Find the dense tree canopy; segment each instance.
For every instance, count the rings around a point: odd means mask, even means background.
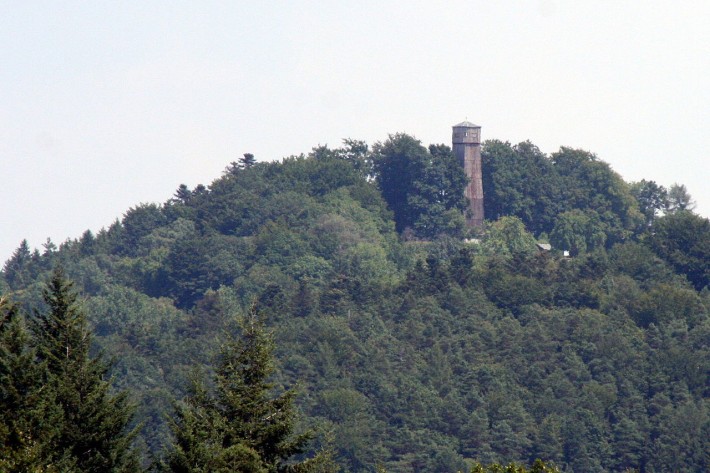
[[[559,178],[551,162],[536,146],[529,142],[523,142],[514,146],[509,143],[496,140],[489,140],[484,143],[482,154],[482,163],[485,215],[492,221],[504,216],[515,216],[521,219],[528,229],[535,233],[550,232],[554,224],[555,217],[563,206],[559,189]]]
[[[669,263],[679,272],[686,275],[696,289],[700,290],[710,285],[710,221],[687,211],[679,211],[658,219],[648,240],[649,245],[658,255]]]
[[[637,231],[644,218],[655,215],[655,197],[647,194],[654,192],[647,185],[633,193],[631,187],[605,163],[590,152],[564,147],[548,157],[529,141],[514,146],[506,142],[492,140],[484,143],[482,155],[483,161],[483,181],[486,217],[494,220],[506,215],[519,217],[533,234],[552,234],[557,226],[558,243],[565,242],[564,249],[570,250],[572,240],[577,240],[576,249],[585,240],[584,247],[590,249],[599,245],[609,247],[615,243],[625,241]],[[638,199],[643,200],[644,215],[639,210]],[[563,214],[565,221],[559,222]]]
[[[652,225],[655,220],[662,212],[668,208],[668,192],[664,187],[659,185],[654,181],[642,180],[632,184],[631,191],[638,203],[639,209],[645,218],[645,224],[648,226]]]
[[[423,237],[434,237],[441,233],[461,234],[463,223],[461,214],[466,205],[463,195],[467,180],[450,148],[444,145],[432,145],[428,150],[414,137],[401,133],[390,136],[387,141],[374,145],[372,158],[375,178],[384,199],[393,212],[396,228],[401,232],[408,228]]]

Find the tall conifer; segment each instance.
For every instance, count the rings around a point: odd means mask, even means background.
[[[211,395],[200,381],[194,383],[191,395],[178,408],[173,428],[175,439],[173,450],[169,453],[166,466],[169,471],[185,473],[234,471],[247,472],[333,472],[335,468],[328,452],[321,452],[313,458],[300,462],[293,461],[294,456],[304,452],[311,435],[307,433],[298,435],[294,434],[295,413],[293,402],[295,393],[291,390],[277,396],[272,395],[273,385],[269,380],[274,371],[273,354],[273,339],[252,305],[249,315],[241,321],[241,337],[230,339],[222,345],[215,373],[215,393]]]
[[[35,471],[55,471],[71,469],[73,463],[68,456],[57,455],[52,448],[52,443],[58,434],[57,426],[61,417],[61,411],[54,402],[53,392],[46,388],[46,366],[35,362],[35,353],[30,344],[29,337],[17,308],[4,297],[0,299],[0,471],[8,473]]]
[[[136,457],[129,446],[136,432],[128,432],[133,410],[125,392],[114,395],[109,392],[110,384],[106,379],[108,365],[100,356],[90,357],[90,348],[92,338],[85,315],[77,301],[77,296],[62,270],[57,268],[42,294],[48,310],[35,313],[32,326],[35,338],[38,361],[46,364],[48,380],[47,388],[52,389],[56,404],[62,409],[58,436],[53,446],[54,451],[61,456],[69,456],[75,460],[77,470],[84,472],[109,472],[136,471],[138,467]]]

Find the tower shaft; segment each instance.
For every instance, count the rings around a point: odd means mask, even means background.
[[[480,135],[481,127],[468,122],[464,122],[453,126],[452,142],[453,150],[469,181],[464,193],[469,203],[469,207],[466,216],[467,226],[475,228],[482,228],[484,219],[484,196],[483,192]]]

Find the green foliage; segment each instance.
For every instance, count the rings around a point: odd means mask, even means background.
[[[568,251],[571,256],[577,256],[590,250],[602,248],[606,242],[607,234],[605,227],[597,213],[593,211],[581,211],[577,209],[560,214],[550,234],[550,242],[556,248]]]
[[[503,217],[489,225],[486,237],[483,243],[483,248],[486,253],[502,258],[523,257],[538,252],[534,237],[526,231],[525,227],[522,221],[516,217]]]
[[[638,205],[627,184],[606,163],[599,161],[595,155],[589,152],[563,147],[550,157],[557,173],[561,179],[561,199],[565,206],[560,210],[589,209],[599,216],[599,220],[606,234],[606,244],[608,245],[622,241],[632,234],[641,222],[642,216],[638,209]]]
[[[415,231],[420,237],[431,238],[442,233],[460,235],[463,228],[460,212],[467,206],[462,194],[467,181],[450,148],[444,145],[431,145],[428,151],[416,138],[400,133],[390,136],[388,140],[373,147],[373,160],[375,179],[389,208],[393,211],[397,231],[402,232],[408,228]]]
[[[129,209],[124,216],[121,223],[122,230],[120,240],[117,244],[119,252],[126,255],[134,256],[139,246],[141,239],[148,235],[155,229],[166,224],[168,220],[160,207],[154,204],[142,204],[134,208]],[[82,240],[83,251],[90,252],[92,245],[96,244],[91,237]]]
[[[35,352],[30,344],[29,337],[17,308],[10,303],[3,296],[0,300],[0,471],[11,472],[42,471],[45,467],[54,463],[58,465],[70,466],[72,462],[66,457],[58,457],[51,449],[51,444],[58,434],[56,427],[61,421],[61,412],[52,395],[44,388],[47,381],[46,365],[36,363]]]
[[[558,473],[560,470],[553,465],[548,464],[538,459],[528,468],[523,465],[518,465],[514,463],[506,464],[495,463],[484,465],[477,463],[471,468],[471,473]]]
[[[19,289],[24,287],[29,284],[33,276],[32,272],[33,260],[27,240],[23,240],[18,248],[14,252],[10,259],[3,265],[3,273],[6,283],[13,289]]]
[[[132,407],[128,402],[127,393],[111,394],[109,381],[104,380],[108,368],[100,357],[90,357],[91,334],[84,314],[77,305],[76,296],[62,270],[56,269],[43,292],[46,311],[36,312],[32,322],[32,337],[25,329],[15,307],[7,305],[5,299],[0,300],[0,410],[0,466],[3,471],[65,471],[110,472],[136,471],[139,467],[137,457],[130,447],[136,432],[127,430],[132,416]]]
[[[552,228],[556,216],[563,204],[560,200],[560,180],[552,163],[537,147],[528,141],[513,146],[509,143],[496,140],[485,141],[482,151],[482,170],[485,214],[488,220],[496,220],[504,216],[517,216],[534,233],[549,232]]]
[[[249,315],[240,321],[241,333],[237,339],[229,339],[221,346],[218,364],[215,369],[215,393],[211,394],[198,380],[194,385],[191,394],[177,410],[173,431],[176,438],[173,450],[167,455],[166,470],[176,472],[231,471],[260,472],[302,471],[324,471],[323,453],[312,459],[296,462],[291,458],[303,452],[311,433],[294,434],[295,411],[293,403],[295,391],[288,391],[276,396],[272,395],[273,385],[269,380],[275,371],[272,357],[273,341],[252,305]]]
[[[669,188],[666,201],[666,211],[669,213],[674,213],[680,211],[693,211],[697,203],[694,202],[685,185],[675,183]]]
[[[247,169],[251,167],[256,164],[256,160],[253,154],[249,153],[245,153],[241,159],[240,157],[239,164],[242,169]]]
[[[659,185],[654,181],[642,180],[631,185],[631,191],[638,203],[640,211],[645,218],[646,227],[652,225],[656,218],[661,213],[668,208],[668,192],[664,187]]]
[[[510,143],[493,140],[484,143],[482,158],[483,183],[485,196],[485,211],[487,218],[495,220],[503,216],[515,216],[521,219],[527,228],[536,235],[548,233],[567,249],[576,252],[601,246],[609,247],[630,237],[639,227],[643,218],[631,187],[605,163],[589,152],[563,147],[548,158],[533,143],[525,142],[511,147]],[[645,212],[653,212],[646,202]]]
[[[669,263],[678,272],[686,275],[696,289],[700,290],[710,284],[710,221],[688,211],[679,211],[660,218],[653,227],[653,234],[646,240],[655,253]]]
[[[85,315],[77,304],[77,297],[61,269],[55,269],[43,295],[47,310],[35,313],[32,326],[39,361],[46,364],[48,376],[47,388],[53,390],[54,400],[61,408],[62,414],[58,429],[58,435],[51,446],[56,455],[72,457],[78,470],[87,472],[132,471],[136,468],[136,459],[129,447],[135,434],[126,430],[132,416],[132,409],[125,392],[114,395],[109,392],[109,382],[103,380],[109,368],[100,357],[90,357],[91,336]]]

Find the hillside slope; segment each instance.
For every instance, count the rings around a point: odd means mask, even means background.
[[[493,218],[479,244],[463,242],[457,203],[444,207],[411,199],[398,206],[408,212],[415,206],[417,227],[406,239],[395,231],[396,217],[379,191],[371,162],[379,157],[357,141],[338,149],[316,148],[310,155],[289,158],[277,163],[235,163],[208,187],[180,188],[166,204],[138,204],[107,229],[33,254],[22,246],[5,265],[1,289],[28,306],[39,304],[41,283],[54,265],[61,264],[83,291],[99,348],[115,358],[115,387],[130,389],[139,404],[139,417],[146,422],[140,438],[148,451],[158,452],[168,440],[165,418],[173,399],[181,397],[193,367],[208,364],[222,330],[234,314],[244,312],[254,298],[276,332],[280,387],[298,386],[305,423],[331,432],[338,461],[346,471],[371,471],[381,463],[391,472],[452,472],[466,467],[466,460],[529,462],[538,457],[555,462],[567,471],[704,471],[710,450],[710,293],[707,286],[710,234],[707,220],[683,210],[645,222],[633,189],[596,156],[565,148],[548,158],[532,145],[488,142],[484,149],[484,182],[491,190],[486,212]],[[413,192],[443,175],[421,149],[415,149],[422,168]],[[561,252],[540,252],[531,233],[548,235],[558,248],[572,250],[573,258],[562,257]],[[417,228],[425,230],[427,240],[416,238]]]

